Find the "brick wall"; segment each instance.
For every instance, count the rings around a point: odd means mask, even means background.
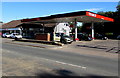
[[[38,40],[50,41],[50,34],[48,33],[46,34],[37,34],[35,35],[35,39]]]

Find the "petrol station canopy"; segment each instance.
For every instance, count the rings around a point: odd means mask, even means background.
[[[84,22],[88,23],[93,22],[114,22],[114,19],[100,15],[92,12],[86,11],[77,11],[79,12],[75,12],[60,14],[52,15],[50,16],[42,17],[27,19],[22,19],[21,22],[29,22],[33,23],[31,22],[36,23],[44,23],[45,24],[50,23],[54,23],[69,22],[74,22],[76,20],[78,22]]]
[[[75,30],[75,40],[79,39],[77,37],[77,22],[92,23],[92,27],[91,25],[92,29],[92,32],[91,30],[92,36],[93,41],[95,39],[94,36],[94,22],[114,22],[114,19],[100,15],[92,12],[86,11],[78,11],[80,12],[76,12],[61,14],[54,15],[43,17],[41,17],[29,19],[25,19],[21,20],[21,22],[25,22],[29,23],[27,22],[32,23],[42,23],[44,27],[46,23],[47,24],[50,23],[55,23],[70,22],[74,22]]]
[[[32,18],[28,19],[14,20],[10,22],[6,23],[2,25],[2,28],[14,28],[20,26],[22,24],[28,23],[29,24],[46,24],[43,26],[49,27],[54,26],[57,24],[55,23],[68,22],[76,22],[74,21],[87,23],[96,22],[114,22],[114,19],[100,15],[92,12],[86,11],[79,11],[77,12],[73,12],[69,13],[59,14],[49,16],[43,17]]]

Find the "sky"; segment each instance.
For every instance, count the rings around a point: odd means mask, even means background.
[[[89,11],[97,13],[97,12],[102,11],[116,11],[116,7],[118,4],[118,2],[2,2],[2,18],[0,15],[0,22],[1,20],[5,23],[9,22],[13,20],[16,20],[30,18],[40,17],[47,16],[57,14],[72,12],[81,11]]]

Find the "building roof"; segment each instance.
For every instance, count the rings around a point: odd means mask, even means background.
[[[17,27],[17,26],[22,24],[21,20],[14,20],[12,21],[11,21],[2,25],[2,28],[13,28]]]
[[[0,30],[2,28],[3,22],[0,21]]]
[[[21,20],[14,20],[7,23],[4,23],[4,24],[0,26],[0,28],[5,29],[10,28],[14,28],[24,25],[22,26],[27,25],[28,26],[32,25],[34,25],[32,26],[37,25],[38,27],[43,25],[41,23],[37,23],[27,22],[21,22]],[[48,23],[50,24],[45,24],[44,27],[53,27],[57,24],[53,23]]]

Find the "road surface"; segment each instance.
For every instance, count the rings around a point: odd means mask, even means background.
[[[3,75],[12,76],[26,76],[43,75],[40,73],[44,73],[46,72],[50,74],[60,75],[71,76],[118,76],[118,59],[116,58],[108,58],[97,56],[90,55],[86,55],[78,53],[67,52],[62,50],[62,51],[56,49],[56,50],[42,48],[38,48],[27,46],[22,46],[14,44],[6,43],[3,42],[2,45],[2,56],[3,60],[2,64],[3,68]],[[81,51],[85,51],[83,50],[78,50]]]

